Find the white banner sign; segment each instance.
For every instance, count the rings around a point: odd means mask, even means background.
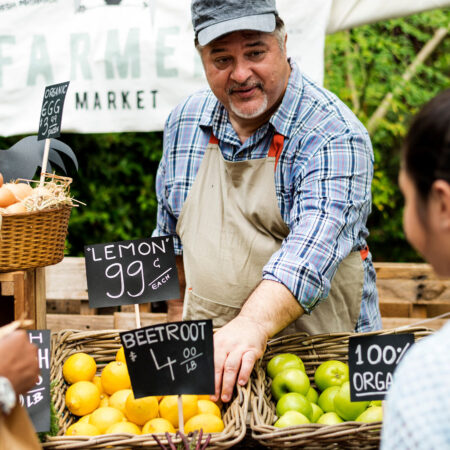
[[[192,29],[189,0],[0,0],[0,135],[37,134],[40,110],[45,86],[66,81],[71,81],[65,101],[62,132],[90,133],[162,130],[167,116],[173,107],[191,93],[207,86],[200,59],[193,45],[194,34]],[[285,22],[288,33],[288,54],[300,65],[301,69],[318,82],[322,83],[324,39],[332,0],[277,0],[278,11]]]

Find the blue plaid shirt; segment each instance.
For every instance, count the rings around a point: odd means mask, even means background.
[[[352,251],[358,251],[366,246],[367,229],[365,225],[371,209],[371,184],[373,173],[373,152],[367,131],[350,110],[333,94],[315,84],[300,72],[296,64],[290,60],[292,70],[286,91],[281,104],[268,122],[242,143],[230,123],[227,111],[210,90],[199,91],[175,108],[168,117],[164,132],[164,153],[157,173],[156,186],[158,205],[157,227],[153,236],[176,234],[177,219],[198,171],[211,134],[217,138],[224,158],[229,161],[239,161],[266,157],[274,132],[284,135],[284,146],[275,173],[276,193],[281,214],[290,231],[279,250],[272,256],[263,269],[262,278],[281,282],[292,292],[306,312],[310,313],[318,303],[328,295],[331,280],[340,262]],[[356,330],[366,331],[381,328],[375,279],[370,253],[364,264],[364,284],[361,311]],[[182,254],[182,244],[176,235],[174,241],[176,254]]]
[[[450,449],[450,323],[447,323],[441,330],[415,344],[406,355],[394,373],[393,382],[387,396],[383,421],[381,450],[411,450],[415,449],[432,450]]]

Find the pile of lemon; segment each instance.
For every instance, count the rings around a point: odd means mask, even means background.
[[[66,430],[66,436],[93,436],[102,434],[123,433],[128,433],[132,434],[175,433],[178,428],[178,399],[176,395],[158,396],[152,396],[136,399],[133,394],[124,355],[123,346],[116,354],[115,361],[108,363],[98,376],[96,362],[92,356],[82,352],[73,354],[67,358],[63,365],[63,377],[69,385],[65,397],[65,404],[69,411],[80,418]],[[208,395],[182,395],[184,426],[184,433],[202,429],[204,433],[222,432],[224,427],[219,406],[210,400]]]

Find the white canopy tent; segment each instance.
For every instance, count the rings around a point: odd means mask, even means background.
[[[65,104],[62,131],[85,133],[161,130],[171,109],[189,94],[206,86],[199,56],[193,46],[193,33],[190,18],[190,0],[163,1],[159,0],[122,0],[117,4],[104,0],[0,0],[0,135],[33,134],[37,133],[41,104],[45,86],[71,80]],[[430,9],[450,6],[450,0],[313,0],[276,0],[280,15],[285,21],[288,34],[288,54],[300,64],[301,69],[319,83],[323,82],[323,56],[325,35],[371,22],[407,15]]]

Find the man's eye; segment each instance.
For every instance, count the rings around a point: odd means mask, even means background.
[[[257,58],[262,56],[265,52],[261,50],[257,51],[257,50],[250,52],[249,56],[253,58]]]
[[[214,62],[217,67],[224,67],[230,62],[230,58],[228,57],[220,57],[215,59]]]

